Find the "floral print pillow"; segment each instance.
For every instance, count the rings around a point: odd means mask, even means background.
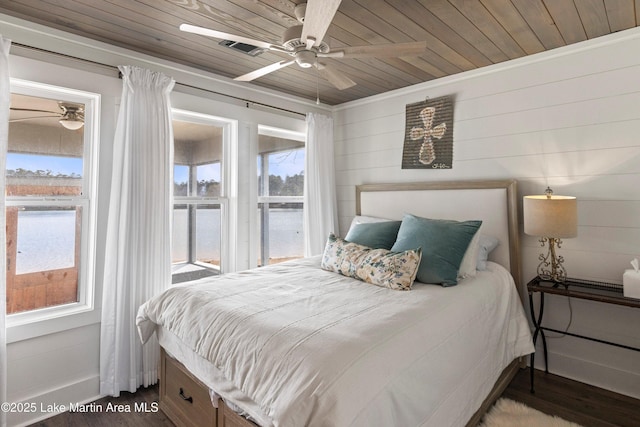
[[[321,267],[326,270],[334,272],[369,283],[396,290],[410,290],[416,276],[421,257],[421,248],[407,250],[402,252],[394,252],[384,249],[375,249],[347,241],[338,237],[331,233],[328,238],[322,258]]]

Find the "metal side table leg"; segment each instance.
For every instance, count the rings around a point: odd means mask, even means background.
[[[541,326],[542,319],[544,312],[544,293],[540,293],[540,305],[537,317],[536,317],[533,301],[533,293],[529,291],[529,303],[532,320],[535,328],[533,336],[533,342],[535,347],[539,333],[543,343],[543,353],[545,361],[545,372],[548,373],[548,366],[547,351],[546,338],[544,334],[544,331]],[[535,393],[534,386],[534,374],[535,350],[530,356],[530,375],[531,393]]]

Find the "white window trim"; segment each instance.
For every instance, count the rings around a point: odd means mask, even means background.
[[[83,194],[76,197],[44,197],[38,196],[16,197],[6,196],[6,206],[25,205],[80,205],[83,209],[80,265],[78,277],[79,302],[7,315],[7,342],[10,343],[100,322],[100,313],[95,308],[95,273],[97,197],[98,158],[100,135],[99,123],[101,99],[100,94],[60,87],[46,84],[11,78],[10,81],[11,93],[57,99],[85,104],[83,172]]]
[[[220,249],[221,263],[220,267],[222,272],[234,271],[236,263],[236,236],[237,218],[237,146],[238,122],[234,120],[196,112],[172,108],[172,120],[215,126],[223,128],[223,137],[222,144],[223,160],[221,164],[221,172],[222,184],[220,197],[174,197],[173,204],[221,204],[221,245]]]

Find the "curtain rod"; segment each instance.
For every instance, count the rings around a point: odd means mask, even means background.
[[[251,105],[255,105],[272,109],[306,117],[306,114],[299,112],[259,102],[248,99],[227,94],[176,81],[174,84],[187,88],[203,91],[209,93],[234,99],[245,103],[245,104],[248,109]],[[14,42],[10,45],[22,48],[50,54],[99,66],[118,71],[118,77],[121,78],[121,74],[116,66],[111,65],[87,59],[52,51],[45,49]]]

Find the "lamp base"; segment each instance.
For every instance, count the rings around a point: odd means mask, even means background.
[[[537,272],[538,276],[545,280],[552,281],[558,283],[562,283],[566,282],[567,274],[563,265],[564,261],[564,257],[556,255],[556,247],[561,248],[562,240],[558,238],[547,237],[543,237],[538,240],[544,248],[548,242],[548,249],[546,254],[540,254],[538,258],[541,261],[537,268]]]

